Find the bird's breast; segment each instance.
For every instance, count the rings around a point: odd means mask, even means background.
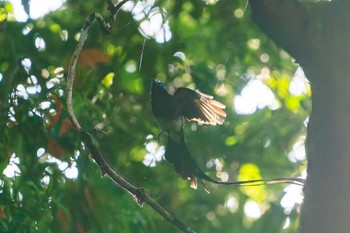
[[[161,130],[166,132],[174,141],[179,143],[181,140],[183,136],[184,119],[183,117],[179,117],[175,119],[171,119],[162,117],[156,117],[156,120],[158,125],[161,129]]]

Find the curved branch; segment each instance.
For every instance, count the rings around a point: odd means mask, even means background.
[[[87,38],[89,30],[94,21],[97,20],[103,32],[109,32],[116,19],[117,14],[122,5],[126,3],[129,0],[125,0],[114,6],[111,0],[108,0],[108,8],[111,13],[111,16],[108,23],[106,23],[102,16],[97,13],[93,13],[88,16],[81,31],[80,38],[71,58],[68,69],[66,90],[67,100],[66,102],[69,115],[74,126],[79,133],[83,142],[90,152],[92,157],[96,162],[101,170],[102,176],[107,176],[133,197],[138,204],[142,207],[145,202],[168,221],[184,232],[191,233],[196,233],[192,229],[182,222],[176,217],[156,201],[149,195],[146,192],[143,188],[139,188],[131,183],[117,171],[112,168],[106,161],[97,148],[93,143],[92,137],[81,126],[78,121],[74,112],[72,94],[75,74],[77,62],[82,49]]]

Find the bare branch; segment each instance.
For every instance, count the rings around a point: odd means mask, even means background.
[[[82,49],[87,38],[89,30],[94,21],[97,20],[103,32],[109,32],[116,19],[116,16],[119,10],[128,0],[124,0],[115,6],[111,0],[107,0],[108,4],[108,8],[111,14],[111,16],[108,23],[106,23],[102,16],[97,13],[90,14],[86,19],[83,28],[82,28],[79,40],[75,50],[71,58],[68,71],[66,92],[67,96],[67,103],[68,112],[74,126],[80,134],[82,140],[90,152],[92,157],[96,162],[101,170],[102,176],[106,176],[106,175],[123,189],[129,193],[142,208],[144,202],[156,211],[168,221],[184,232],[189,233],[196,233],[192,229],[182,222],[145,192],[144,188],[139,188],[131,183],[117,171],[112,168],[106,161],[93,143],[92,137],[82,128],[77,119],[74,112],[72,94],[77,62]]]

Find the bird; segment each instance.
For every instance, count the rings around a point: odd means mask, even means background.
[[[185,121],[196,121],[200,124],[205,124],[214,126],[223,124],[226,118],[225,105],[212,97],[199,91],[183,87],[177,88],[174,94],[170,94],[165,85],[159,81],[153,80],[151,90],[151,107],[155,120],[162,132],[167,133],[167,143],[164,156],[166,160],[172,164],[175,171],[180,174],[182,178],[191,182],[191,187],[196,189],[198,185],[198,179],[204,186],[206,191],[209,192],[209,190],[202,180],[209,182],[222,185],[246,185],[253,186],[280,183],[292,183],[301,184],[303,179],[295,178],[280,178],[268,180],[253,180],[229,182],[220,181],[213,179],[204,173],[195,162],[190,153],[185,142],[184,133]]]

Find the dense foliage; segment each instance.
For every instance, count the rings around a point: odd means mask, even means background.
[[[164,137],[158,138],[159,130],[152,116],[149,101],[150,81],[155,78],[165,83],[170,90],[182,86],[198,89],[226,104],[227,117],[225,125],[213,127],[187,123],[186,140],[193,156],[203,170],[213,178],[230,180],[300,176],[306,167],[302,151],[309,106],[309,91],[292,59],[267,39],[252,22],[249,15],[249,7],[245,10],[246,1],[161,1],[129,2],[120,12],[111,34],[103,34],[97,24],[93,26],[86,45],[80,57],[74,92],[75,111],[84,128],[93,134],[97,145],[107,160],[133,183],[144,188],[156,199],[197,232],[293,232],[297,229],[299,209],[291,197],[301,189],[293,186],[279,185],[260,187],[224,187],[208,184],[211,194],[207,194],[201,185],[197,190],[191,189],[160,156],[163,152]],[[1,115],[0,158],[0,232],[177,232],[176,228],[164,220],[149,207],[140,208],[130,196],[108,179],[103,179],[70,123],[66,110],[64,88],[67,67],[85,18],[92,12],[99,12],[108,17],[106,1],[72,1],[68,0],[61,8],[38,19],[19,22],[14,19],[12,5],[3,1],[0,11],[0,107]],[[161,25],[152,29],[146,26],[152,23]]]

